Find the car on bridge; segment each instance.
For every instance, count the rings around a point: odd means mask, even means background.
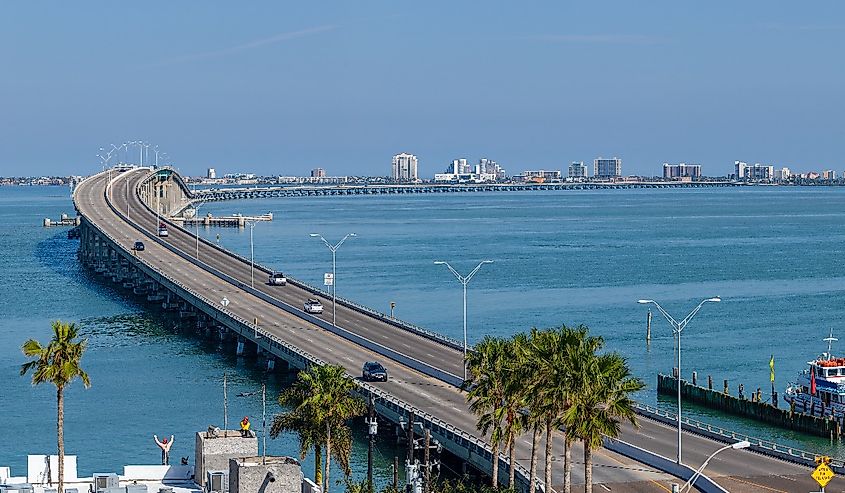
[[[140,251],[144,251],[145,247],[143,242],[141,241],[136,241],[131,249],[137,252]]]
[[[169,236],[166,224],[164,223],[160,223],[157,230],[159,238],[160,237],[167,237]]]
[[[319,300],[311,298],[307,300],[304,304],[304,309],[307,313],[318,314],[323,314],[323,306]]]
[[[270,273],[269,277],[268,284],[272,285],[285,286],[287,282],[285,275],[281,272],[274,272],[276,271]]]
[[[373,361],[365,362],[362,369],[362,379],[367,382],[374,381],[382,381],[387,382],[388,378],[387,370],[380,363]]]

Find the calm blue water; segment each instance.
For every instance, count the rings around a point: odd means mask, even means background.
[[[387,312],[391,301],[396,301],[396,316],[461,339],[461,286],[437,260],[447,260],[465,274],[483,259],[492,259],[473,280],[469,289],[469,342],[488,334],[507,335],[530,328],[584,323],[607,340],[607,346],[626,355],[636,373],[651,386],[640,399],[655,404],[656,372],[672,370],[674,354],[670,327],[655,313],[651,346],[645,344],[646,308],[635,303],[638,298],[654,298],[680,319],[703,297],[722,295],[724,302],[706,306],[683,334],[684,375],[696,369],[703,382],[710,373],[718,387],[725,378],[748,389],[769,387],[769,355],[775,355],[779,391],[813,357],[824,349],[821,339],[844,318],[842,246],[845,233],[845,190],[837,188],[748,189],[591,191],[412,196],[290,198],[208,204],[202,209],[216,214],[273,212],[276,220],[255,226],[255,260],[317,285],[331,268],[331,255],[321,242],[307,235],[315,231],[335,241],[348,232],[358,233],[338,251],[338,294]],[[92,345],[84,363],[95,385],[87,391],[76,385],[67,395],[67,452],[79,454],[80,472],[117,471],[125,463],[154,463],[159,455],[150,435],[176,434],[173,456],[193,455],[193,432],[223,420],[220,382],[225,371],[231,376],[230,420],[247,413],[260,423],[260,399],[235,398],[236,393],[258,389],[264,376],[250,360],[237,359],[172,328],[173,322],[148,312],[114,289],[88,278],[76,263],[77,242],[65,239],[65,229],[42,229],[41,218],[72,211],[67,188],[0,188],[0,220],[7,229],[0,237],[0,444],[0,463],[24,475],[26,453],[48,453],[55,448],[55,395],[51,388],[34,388],[16,373],[23,360],[18,348],[30,336],[47,341],[50,322],[56,318],[80,322]],[[824,441],[692,409],[704,420],[812,450],[829,450]],[[200,229],[202,235],[249,256],[249,229]],[[383,437],[378,475],[387,480],[394,451],[389,437]],[[297,454],[295,440],[286,438],[267,442],[269,453]],[[286,384],[284,376],[272,376],[268,383],[273,393]],[[358,440],[356,471],[363,472],[363,442]],[[304,467],[309,476],[313,468],[309,458]]]

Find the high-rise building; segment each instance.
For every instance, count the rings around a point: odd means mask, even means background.
[[[452,161],[445,173],[462,174],[471,174],[472,170],[466,158],[460,158]]]
[[[770,165],[764,165],[756,162],[754,165],[749,165],[745,162],[739,161],[735,161],[735,179],[739,180],[762,181],[767,181],[775,178],[774,167]]]
[[[475,173],[479,175],[486,175],[493,176],[492,180],[504,180],[506,177],[506,172],[496,161],[485,158],[481,158],[475,168]]]
[[[775,170],[774,179],[780,181],[786,181],[790,179],[792,175],[791,170],[787,167],[780,168],[782,169]]]
[[[823,170],[822,173],[822,179],[827,180],[835,180],[836,178],[836,174],[835,170]]]
[[[582,180],[588,178],[588,173],[586,165],[584,165],[583,161],[575,162],[574,161],[569,165],[568,172],[568,177],[572,179]]]
[[[677,164],[663,163],[663,178],[667,179],[678,178],[692,178],[696,179],[701,177],[701,165],[697,164],[691,164],[681,163]]]
[[[734,175],[736,180],[743,180],[746,176],[746,170],[748,166],[746,162],[738,161],[738,159],[735,163],[735,171]]]
[[[210,179],[216,179],[216,172],[215,168],[208,168],[207,171],[207,178]]]
[[[605,159],[601,157],[594,160],[594,177],[599,178],[611,178],[620,177],[622,174],[621,168],[622,164],[622,160],[615,157],[611,159]]]
[[[417,181],[418,179],[417,169],[418,161],[417,156],[406,153],[399,153],[401,154],[394,155],[392,161],[392,179],[395,181]]]
[[[322,178],[326,176],[325,170],[322,168],[315,168],[311,170],[311,177],[314,178]]]

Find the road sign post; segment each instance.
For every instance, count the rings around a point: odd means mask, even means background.
[[[825,487],[834,477],[834,471],[827,465],[831,458],[827,457],[818,457],[815,461],[819,464],[810,476],[819,484],[821,490],[820,493],[824,493]]]
[[[324,285],[327,286],[331,286],[335,283],[333,281],[334,279],[334,274],[332,273],[325,273],[324,276]]]

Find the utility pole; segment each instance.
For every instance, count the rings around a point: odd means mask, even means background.
[[[430,450],[430,431],[427,427],[425,430],[424,451],[424,474],[423,493],[429,493],[431,486],[430,482],[431,478]]]
[[[224,437],[227,437],[228,427],[228,413],[227,390],[227,376],[224,371],[223,381],[224,413]]]
[[[374,405],[372,393],[370,394],[368,404],[368,433],[369,437],[368,444],[368,464],[367,475],[368,489],[369,493],[374,493],[373,474],[373,453],[375,437],[377,430],[377,421],[375,417]]]
[[[394,491],[398,491],[398,466],[399,462],[397,456],[394,456],[393,473],[393,487]]]
[[[415,417],[414,413],[411,411],[409,411],[409,419],[407,428],[406,432],[407,444],[407,455],[406,460],[408,464],[412,464],[414,459],[414,433],[413,429]]]

